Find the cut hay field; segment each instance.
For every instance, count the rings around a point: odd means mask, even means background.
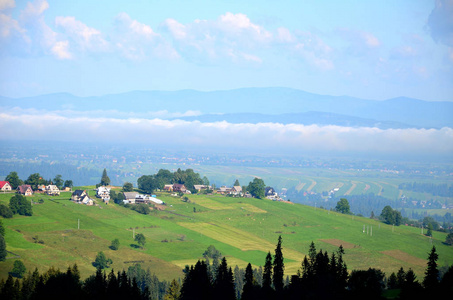
[[[92,264],[98,251],[102,251],[114,261],[112,266],[115,270],[126,269],[135,262],[139,262],[144,268],[148,267],[162,279],[169,279],[182,276],[182,268],[187,264],[195,264],[209,245],[213,245],[225,255],[229,264],[245,267],[248,262],[255,266],[263,265],[267,251],[273,253],[279,234],[283,239],[283,250],[287,276],[296,273],[304,256],[308,251],[309,245],[313,240],[317,248],[333,252],[341,243],[347,252],[344,257],[349,269],[366,269],[370,267],[380,268],[388,274],[402,267],[413,269],[420,279],[423,275],[427,255],[434,243],[439,253],[439,265],[453,264],[453,248],[443,244],[446,234],[435,232],[432,240],[420,234],[420,229],[403,226],[393,228],[372,219],[349,216],[307,206],[265,200],[211,196],[188,195],[189,202],[183,202],[181,198],[165,193],[157,194],[158,198],[166,202],[166,210],[155,211],[149,215],[144,215],[115,204],[89,207],[72,203],[69,199],[71,193],[63,193],[58,197],[35,195],[30,200],[44,199],[44,204],[33,204],[33,217],[15,216],[11,219],[3,219],[6,229],[7,250],[19,256],[29,271],[37,267],[42,271],[51,266],[65,269],[71,264],[77,263],[83,277],[90,275],[95,269]],[[5,262],[0,262],[0,278],[6,278],[15,260],[11,253]],[[145,234],[146,242],[144,249],[136,248],[132,232]],[[119,238],[121,246],[117,252],[108,248],[114,238]],[[0,202],[7,204],[12,194],[0,194]],[[45,244],[33,243],[36,236]],[[345,185],[341,188],[351,189],[351,185]],[[307,181],[306,187],[314,183]]]

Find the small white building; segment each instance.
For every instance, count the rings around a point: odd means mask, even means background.
[[[55,185],[49,185],[45,187],[45,192],[46,190],[47,195],[55,196],[59,196],[60,195],[60,191],[58,187]]]
[[[99,186],[97,190],[96,197],[101,198],[104,202],[108,203],[110,199],[110,188],[108,188],[104,186]]]

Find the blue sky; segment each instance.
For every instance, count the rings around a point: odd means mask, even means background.
[[[435,101],[453,101],[453,1],[265,1],[127,1],[26,1],[0,0],[0,96],[23,97],[59,92],[66,92],[81,96],[100,95],[138,90],[169,90],[192,89],[208,91],[249,87],[283,86],[320,94],[345,95],[378,100],[403,96]]]

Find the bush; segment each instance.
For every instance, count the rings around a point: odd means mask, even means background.
[[[26,269],[26,268],[22,261],[18,260],[17,259],[14,263],[14,265],[12,270],[10,273],[12,276],[18,278],[22,278],[24,273],[25,273]]]
[[[120,245],[119,239],[114,239],[111,244],[110,249],[114,250],[118,250]]]
[[[105,254],[101,251],[100,253],[99,251],[93,264],[94,268],[95,267],[98,269],[102,269],[107,268],[112,264],[112,260],[110,258],[106,258]]]
[[[13,214],[10,208],[7,206],[3,204],[0,204],[0,216],[1,216],[5,218],[12,218],[13,216]]]

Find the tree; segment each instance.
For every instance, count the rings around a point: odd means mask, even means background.
[[[120,245],[120,243],[119,239],[115,239],[113,240],[112,240],[111,244],[110,249],[114,250],[118,250]]]
[[[0,218],[0,234],[1,236],[5,236],[5,228],[3,224],[3,222]]]
[[[283,290],[284,265],[284,260],[282,252],[282,241],[281,234],[278,239],[278,242],[275,250],[275,254],[273,264],[273,281],[274,287],[277,293],[281,293]]]
[[[12,271],[10,273],[13,277],[20,278],[22,278],[25,272],[26,272],[26,268],[22,261],[19,260],[15,260]]]
[[[63,186],[63,184],[64,182],[61,175],[56,175],[54,179],[53,180],[53,184],[57,186],[60,190]]]
[[[144,235],[141,233],[137,233],[139,234],[136,234],[134,239],[141,247],[142,249],[143,247],[146,243],[146,239]]]
[[[425,271],[425,276],[423,282],[423,286],[424,286],[426,290],[434,291],[437,287],[439,283],[438,276],[439,278],[439,271],[437,267],[437,263],[438,255],[436,252],[436,250],[435,246],[433,246],[430,253],[429,253],[427,265],[427,269]]]
[[[428,229],[426,235],[427,236],[432,237],[432,233],[433,227],[432,223],[428,223]]]
[[[6,243],[3,235],[0,235],[0,261],[4,261],[6,258],[7,254],[6,247]]]
[[[236,179],[233,185],[234,186],[240,186],[239,180],[237,179]]]
[[[402,219],[401,212],[394,210],[389,206],[388,205],[384,207],[381,213],[380,218],[383,222],[388,224],[393,225],[399,226],[401,223]]]
[[[335,208],[336,211],[341,213],[344,214],[349,214],[350,212],[350,206],[348,200],[344,198],[341,198],[337,203],[337,204]]]
[[[98,252],[98,253],[93,264],[93,266],[97,268],[98,269],[103,269],[107,268],[112,264],[112,260],[111,259],[106,257],[104,253],[101,251],[102,252]]]
[[[104,168],[101,179],[100,185],[105,186],[111,185],[110,184],[110,178],[108,177],[106,169]]]
[[[71,188],[73,187],[73,181],[71,180],[65,180],[64,184],[64,188],[68,187]]]
[[[132,192],[133,190],[133,184],[129,182],[127,182],[123,184],[123,188],[122,188],[124,192]]]
[[[180,290],[180,286],[178,282],[174,279],[171,282],[169,287],[168,288],[164,297],[164,300],[179,300],[180,298],[181,293]]]
[[[266,257],[263,273],[263,280],[262,278],[263,284],[263,289],[265,293],[271,291],[272,289],[271,284],[272,286],[272,257],[270,253],[269,251]]]
[[[257,297],[256,293],[257,287],[257,283],[255,279],[252,267],[250,263],[248,263],[248,264],[245,271],[244,279],[244,283],[241,300],[243,300],[256,299]]]
[[[247,190],[252,196],[257,198],[262,199],[265,197],[265,184],[263,180],[259,178],[254,178],[252,182],[251,181],[247,187]]]
[[[43,179],[39,173],[34,173],[30,175],[29,176],[26,181],[25,179],[25,184],[26,184],[30,185],[33,190],[37,190],[38,186],[41,185],[46,184],[47,182],[47,181]]]
[[[0,216],[2,216],[4,218],[12,218],[13,216],[13,214],[11,210],[8,206],[5,205],[0,203]]]
[[[449,246],[453,245],[453,232],[450,232],[446,237],[445,243],[448,245],[451,245]]]
[[[5,181],[8,181],[13,189],[15,190],[19,186],[23,184],[23,182],[18,176],[17,172],[13,172],[15,171],[11,172],[6,176]]]
[[[17,194],[10,199],[9,206],[10,209],[13,214],[16,214],[28,216],[32,216],[33,212],[32,211],[31,203],[22,195]]]
[[[160,188],[163,187],[163,183],[161,183],[159,179],[154,175],[144,175],[137,179],[138,187],[139,189],[147,193],[151,193],[155,190]]]
[[[228,268],[227,262],[224,256],[219,267],[217,270],[216,277],[214,283],[214,294],[216,299],[235,299],[235,292],[233,274],[231,268]]]

